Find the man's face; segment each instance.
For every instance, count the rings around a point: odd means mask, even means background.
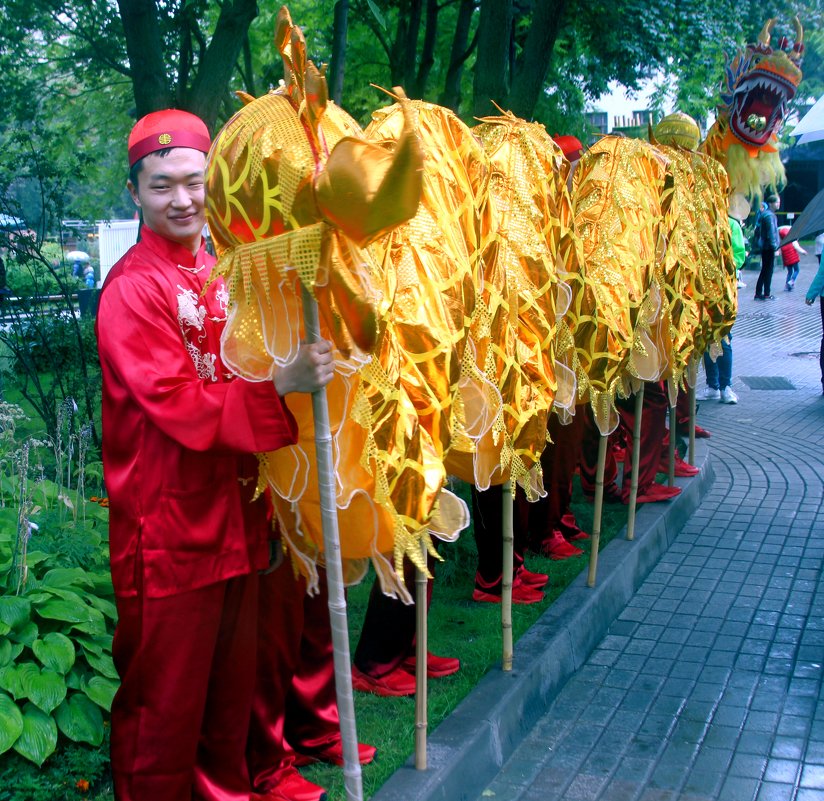
[[[136,188],[130,180],[127,185],[134,201],[142,211],[144,223],[156,233],[171,241],[182,245],[195,254],[200,246],[201,234],[205,221],[205,190],[204,181],[206,158],[204,153],[190,148],[174,148],[164,157],[152,152],[143,159]]]
[[[776,212],[780,207],[780,198],[776,198],[774,201],[769,204],[771,209]]]

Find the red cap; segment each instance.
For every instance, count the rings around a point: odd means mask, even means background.
[[[571,161],[580,159],[583,151],[583,145],[577,137],[570,135],[557,135],[552,138],[561,148],[566,158]]]
[[[173,147],[188,147],[208,154],[210,146],[210,136],[205,123],[198,117],[186,111],[175,109],[169,109],[150,113],[139,120],[132,129],[128,141],[128,155],[130,168],[138,161],[150,153]]]
[[[786,225],[782,226],[781,225],[778,229],[779,235],[782,237],[786,236],[790,231],[792,226]]]

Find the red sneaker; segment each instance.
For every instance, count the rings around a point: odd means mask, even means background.
[[[295,752],[294,766],[300,768],[318,762],[323,762],[341,767],[344,763],[342,741],[338,739],[330,744],[317,750],[309,752]],[[371,763],[375,757],[377,749],[373,746],[358,742],[358,753],[360,764],[365,765]]]
[[[637,503],[648,503],[666,501],[670,500],[680,494],[682,490],[678,487],[668,487],[657,483],[653,483],[643,491],[639,491],[636,500]]]
[[[432,678],[439,678],[451,675],[457,672],[460,668],[460,660],[456,658],[437,656],[427,651],[427,677]],[[404,659],[401,663],[400,668],[414,677],[416,670],[416,657],[414,654]]]
[[[674,462],[674,475],[678,477],[691,477],[701,473],[698,467],[690,465],[676,454]],[[658,467],[658,471],[664,473],[669,473],[669,458],[667,454],[665,458],[663,455]]]
[[[397,697],[414,695],[416,690],[415,679],[401,668],[397,668],[380,677],[374,677],[360,671],[354,664],[352,670],[352,683],[355,690],[366,692],[385,697]]]
[[[590,535],[585,532],[577,525],[577,521],[574,515],[570,512],[562,516],[560,520],[560,530],[565,539],[570,542],[587,539],[590,539]]]
[[[476,573],[475,584],[472,599],[477,602],[501,603],[501,578],[489,585],[481,579],[480,575]],[[512,590],[512,603],[528,605],[542,601],[544,597],[543,592],[533,587],[529,587],[522,582],[518,581],[516,576]]]
[[[540,547],[540,552],[546,556],[553,560],[562,560],[581,555],[583,551],[570,543],[566,540],[559,530],[555,529],[550,537],[543,540]]]
[[[275,788],[257,797],[262,801],[327,801],[327,794],[324,788],[314,784],[305,778],[295,768],[291,767],[278,776],[278,782]]]
[[[677,434],[679,437],[686,438],[689,436],[689,420],[678,420],[677,427]],[[710,438],[712,433],[696,424],[695,427],[695,435],[696,439]]]
[[[537,589],[541,589],[549,582],[549,576],[546,574],[532,572],[528,570],[522,565],[520,569],[516,571],[516,577],[514,583],[519,581],[525,586]]]

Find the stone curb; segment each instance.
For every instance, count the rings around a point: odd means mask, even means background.
[[[644,505],[637,508],[635,540],[629,541],[620,534],[599,553],[596,587],[586,587],[586,568],[515,645],[513,672],[505,673],[494,667],[428,738],[426,771],[415,770],[413,755],[372,797],[372,801],[475,801],[571,676],[582,665],[698,506],[714,478],[708,447],[700,441],[696,445],[696,462],[702,472],[693,479],[675,479],[683,492],[671,503]]]

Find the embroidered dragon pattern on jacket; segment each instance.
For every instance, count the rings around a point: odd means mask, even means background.
[[[207,315],[207,309],[198,302],[198,296],[193,290],[184,288],[178,285],[180,292],[177,296],[178,306],[177,316],[186,349],[193,361],[198,377],[213,382],[217,381],[216,366],[217,358],[215,354],[201,349],[201,345],[207,337],[205,322]]]

